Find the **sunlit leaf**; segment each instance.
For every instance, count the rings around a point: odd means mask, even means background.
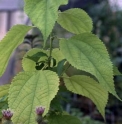
[[[60,62],[63,58],[64,60],[64,56],[61,51],[57,48],[55,48],[55,50],[54,48],[52,52],[52,56],[55,60],[56,58],[56,60],[57,65],[59,61]]]
[[[57,20],[58,16],[58,9],[60,5],[67,4],[68,2],[68,0],[25,0],[25,11],[30,18],[34,25],[38,27],[41,31],[43,35],[43,36],[45,43],[47,39],[52,30],[56,20]]]
[[[23,67],[24,71],[36,71],[36,63],[39,63],[40,61],[40,63],[47,60],[48,58],[47,53],[46,55],[46,51],[36,48],[32,49],[25,54],[23,59],[22,62]]]
[[[88,72],[95,76],[98,80],[101,86],[102,86],[108,91],[114,95],[118,98],[119,98],[117,94],[116,93],[114,85],[113,76],[113,68],[112,63],[109,56],[105,46],[96,36],[90,33],[84,33],[77,35],[67,40],[65,39],[60,40],[60,48],[62,52],[65,57],[69,62],[70,64],[78,69]]]
[[[9,91],[10,84],[5,84],[7,85],[1,85],[0,88],[0,97],[2,97],[6,95],[8,95],[8,91]]]
[[[105,118],[105,109],[108,99],[108,93],[104,88],[100,86],[100,84],[91,78],[87,76],[84,76],[79,75],[75,76],[69,77],[64,78],[65,86],[66,84],[67,89],[77,94],[85,96],[91,99],[96,105],[98,109],[104,118]]]
[[[16,47],[23,42],[24,37],[28,31],[33,27],[29,26],[21,25],[17,25],[13,27],[12,28],[7,34],[0,42],[0,77],[4,72],[8,63],[9,59],[11,55],[11,54]]]
[[[81,9],[75,8],[74,9],[70,9],[63,12],[61,12],[59,13],[59,17],[57,21],[63,28],[75,34],[79,34],[85,32],[91,32],[92,28],[92,21],[91,19],[85,11]]]
[[[14,123],[31,124],[35,124],[35,109],[37,106],[41,106],[45,107],[45,110],[44,115],[48,112],[50,105],[51,100],[54,98],[57,93],[59,84],[59,80],[57,75],[55,72],[49,71],[45,70],[47,71],[29,72],[23,72],[16,76],[13,81],[10,88],[8,101],[9,103],[9,107],[14,111],[15,111],[14,115],[12,119]]]

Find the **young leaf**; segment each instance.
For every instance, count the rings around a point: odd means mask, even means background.
[[[66,59],[64,59],[60,61],[57,66],[57,72],[58,76],[61,76],[62,73],[64,68],[64,64],[66,61]]]
[[[48,112],[50,105],[51,100],[54,98],[57,93],[59,84],[59,80],[57,74],[51,71],[49,71],[45,70],[47,71],[30,72],[23,72],[16,76],[13,81],[10,88],[9,93],[8,104],[9,102],[9,108],[10,108],[15,112],[13,117],[12,119],[14,123],[31,124],[35,124],[35,109],[37,106],[41,106],[45,107],[45,110],[44,115]]]
[[[56,63],[60,62],[63,58],[64,60],[64,56],[61,51],[57,48],[55,48],[55,50],[54,48],[52,52],[52,56],[55,60],[56,58]]]
[[[113,80],[113,69],[112,64],[109,57],[108,53],[105,46],[104,45],[96,36],[90,33],[83,33],[78,35],[77,35],[73,37],[68,40],[67,40],[64,39],[60,40],[60,48],[65,57],[69,62],[70,64],[78,69],[80,69],[84,71],[88,72],[95,76],[103,87],[108,91],[114,95],[119,99],[118,95],[116,93]]]
[[[75,34],[79,34],[85,32],[91,32],[92,28],[92,21],[91,19],[85,11],[81,9],[75,8],[74,9],[70,9],[63,12],[60,12],[59,15],[57,22],[65,29],[69,31],[70,32],[74,33]]]
[[[8,61],[10,57],[11,54],[16,47],[23,42],[24,37],[28,31],[32,28],[31,26],[19,25],[15,25],[17,26],[13,26],[12,28],[7,34],[0,42],[0,77],[4,72],[8,63]]]
[[[108,92],[101,87],[99,83],[98,83],[94,80],[91,78],[87,76],[82,76],[78,75],[76,76],[68,77],[64,78],[64,82],[68,90],[73,92],[77,94],[85,96],[91,99],[96,105],[98,109],[104,118],[105,118],[105,108],[107,103],[108,97]]]
[[[30,18],[34,25],[38,27],[41,31],[43,35],[43,36],[45,43],[47,39],[52,30],[56,20],[57,20],[58,16],[58,10],[59,6],[63,4],[67,4],[68,2],[68,0],[30,0],[32,1],[28,0],[25,0],[25,11]]]
[[[10,84],[8,84],[0,86],[0,97],[2,97],[6,95],[8,95],[8,91],[9,91]]]
[[[68,115],[53,115],[55,116],[51,116],[48,118],[49,124],[82,124],[80,120],[76,117]]]
[[[48,59],[48,57],[46,53],[46,51],[36,48],[35,48],[33,49],[32,49],[25,54],[23,60],[22,59],[22,64],[24,71],[36,71],[36,67],[35,69],[36,66],[36,63],[40,61],[44,61]]]

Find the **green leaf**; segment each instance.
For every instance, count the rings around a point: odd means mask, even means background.
[[[96,36],[90,33],[84,33],[77,35],[67,40],[65,39],[60,40],[60,48],[65,57],[69,62],[70,64],[78,69],[88,72],[95,76],[98,80],[101,85],[102,86],[108,91],[114,95],[119,99],[118,95],[116,93],[114,85],[113,76],[113,69],[112,64],[109,57],[108,53],[105,46],[104,45]]]
[[[90,77],[96,81],[98,82],[97,78],[93,75],[92,74],[82,70],[77,69],[72,66],[70,66],[65,73],[70,77],[74,75],[85,75]]]
[[[8,95],[8,91],[9,91],[10,84],[8,84],[0,86],[0,97],[2,97],[6,95]]]
[[[19,25],[15,25],[17,26],[13,26],[12,28],[7,34],[0,42],[0,77],[4,72],[8,63],[8,61],[10,57],[11,54],[16,47],[23,42],[24,37],[28,31],[32,28],[31,26]]]
[[[57,112],[62,112],[63,110],[60,100],[62,99],[58,96],[56,96],[51,102],[50,108],[52,109],[50,110],[59,111]]]
[[[35,69],[36,66],[36,63],[42,61],[46,61],[48,58],[47,54],[45,53],[48,52],[37,48],[33,48],[35,49],[32,49],[25,54],[23,60],[22,59],[22,64],[24,71],[36,71],[36,67]]]
[[[52,50],[52,56],[55,60],[56,58],[56,62],[58,65],[58,61],[59,62],[64,59],[65,59],[64,56],[61,51],[57,48],[56,48]]]
[[[66,61],[66,59],[64,59],[60,61],[57,66],[57,72],[58,76],[62,76],[61,75],[64,69],[64,64]]]
[[[75,34],[80,34],[84,32],[91,32],[92,28],[92,21],[91,19],[85,11],[81,9],[75,8],[74,9],[70,9],[63,12],[61,12],[59,13],[59,17],[57,21],[62,27],[70,32],[74,33]]]
[[[23,60],[22,61],[23,69],[26,71],[36,71],[36,67],[35,69],[36,65],[36,62],[47,61],[48,59],[49,54],[49,50],[44,50],[36,48],[32,49],[25,54]],[[54,48],[56,49],[53,49],[52,54],[52,58],[55,58],[53,59],[52,59],[51,63],[53,67],[55,65],[55,61],[56,59],[56,63],[57,63],[63,59],[64,57],[60,50],[58,48]]]
[[[115,66],[113,66],[114,75],[117,76],[118,75],[122,75],[119,71],[117,67]]]
[[[7,109],[8,108],[8,104],[7,100],[5,101],[0,102],[0,117],[1,119],[3,115],[2,114],[2,110]]]
[[[9,104],[9,108],[10,108],[15,112],[13,117],[12,119],[14,123],[31,124],[35,124],[35,109],[37,106],[41,106],[45,107],[45,110],[44,115],[48,112],[50,105],[51,100],[54,98],[57,93],[59,84],[59,80],[57,74],[51,71],[49,71],[45,70],[47,71],[30,72],[23,72],[16,76],[13,81],[10,87],[8,102]]]
[[[56,20],[57,20],[58,16],[58,9],[60,5],[67,4],[68,2],[68,0],[25,0],[25,11],[30,18],[34,25],[38,27],[41,31],[43,35],[43,36],[45,43],[47,39],[52,30]]]
[[[68,115],[53,115],[55,116],[50,116],[49,120],[48,118],[49,124],[82,124],[80,120],[76,117]]]
[[[8,107],[8,106],[7,101],[2,101],[4,102],[0,102],[0,110],[2,110],[3,109]],[[6,106],[7,106],[7,107],[6,107]]]
[[[78,75],[76,76],[68,77],[64,78],[64,82],[68,90],[73,92],[77,94],[85,96],[91,99],[96,105],[98,109],[104,118],[105,118],[105,108],[107,103],[108,97],[108,93],[104,88],[100,86],[100,84],[96,82],[96,81],[91,78],[87,76],[82,76]]]

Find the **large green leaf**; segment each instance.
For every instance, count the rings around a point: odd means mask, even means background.
[[[0,97],[2,97],[6,95],[8,95],[8,91],[9,91],[10,84],[8,84],[0,86]]]
[[[80,120],[76,117],[68,115],[53,115],[55,116],[50,116],[48,120],[49,122],[49,124],[82,124]]]
[[[108,99],[108,93],[105,89],[104,91],[104,88],[100,86],[100,84],[96,82],[96,81],[91,78],[87,76],[82,76],[78,75],[76,76],[68,77],[64,78],[65,86],[66,84],[67,89],[77,94],[79,94],[87,97],[91,99],[96,105],[98,109],[104,118],[105,118],[105,109]]]
[[[23,72],[16,76],[13,81],[10,88],[8,101],[9,105],[9,109],[10,108],[15,112],[13,117],[12,119],[14,123],[31,124],[35,124],[35,109],[37,106],[41,106],[45,107],[45,110],[44,115],[48,112],[50,105],[51,100],[54,98],[58,90],[59,82],[59,80],[57,75],[55,72],[49,71],[45,70],[47,71],[30,72]]]
[[[85,32],[91,32],[92,28],[92,21],[91,19],[85,11],[81,9],[76,8],[74,9],[70,9],[63,12],[61,12],[59,13],[59,17],[57,21],[63,28],[75,34],[79,34]]]
[[[90,73],[95,76],[103,87],[118,98],[118,97],[116,93],[113,81],[113,69],[112,64],[109,57],[108,53],[105,46],[104,45],[96,36],[90,33],[84,33],[77,35],[68,40],[64,39],[60,40],[60,48],[65,57],[69,62],[72,65],[78,69],[80,69]]]
[[[58,16],[58,10],[59,6],[63,4],[67,4],[68,2],[68,0],[25,0],[25,11],[30,18],[31,20],[34,24],[36,26],[40,29],[43,35],[44,41],[46,41],[47,37],[48,37],[52,30],[56,20],[57,20]]]
[[[29,26],[21,25],[17,25],[13,27],[12,28],[7,34],[0,42],[0,76],[3,74],[8,63],[8,61],[10,57],[11,54],[16,47],[23,42],[24,37],[28,31],[33,27]]]
[[[33,49],[32,49],[25,54],[23,59],[22,62],[23,67],[24,71],[36,71],[36,67],[35,69],[36,66],[36,63],[42,61],[44,61],[48,59],[48,57],[46,53],[46,51],[36,48],[35,48]]]

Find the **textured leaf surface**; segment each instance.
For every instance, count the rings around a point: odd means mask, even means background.
[[[46,51],[36,48],[35,48],[33,49],[32,49],[26,53],[22,61],[22,63],[24,71],[36,71],[35,65],[36,67],[36,62],[43,61],[47,60],[48,58],[46,54]]]
[[[2,97],[6,95],[8,95],[8,91],[9,91],[10,84],[8,84],[0,86],[0,97]]]
[[[3,74],[8,63],[8,61],[10,57],[11,54],[16,47],[23,42],[24,37],[26,34],[32,27],[23,25],[17,25],[13,27],[12,28],[7,34],[0,42],[0,76]]]
[[[49,124],[82,124],[80,120],[76,117],[68,115],[54,115],[56,116],[52,116],[47,120],[49,120]]]
[[[76,8],[74,9],[70,9],[63,12],[59,13],[59,17],[57,21],[63,28],[75,34],[79,34],[85,32],[91,32],[92,28],[92,21],[91,19],[85,11],[81,9]]]
[[[54,48],[52,52],[52,56],[55,60],[56,58],[56,60],[57,65],[59,61],[60,62],[63,58],[64,60],[64,56],[61,51],[57,48],[55,48],[55,50]]]
[[[31,124],[35,124],[35,108],[38,106],[42,106],[46,108],[45,111],[44,115],[48,112],[51,100],[54,98],[58,90],[59,80],[57,74],[51,71],[39,71],[34,73],[28,72],[23,72],[16,76],[13,81],[11,85],[9,93],[9,97],[8,102],[9,102],[9,106],[15,113],[12,119],[14,123]]]
[[[63,39],[63,40],[60,41],[60,48],[65,57],[71,64],[72,65],[78,69],[80,69],[90,73],[94,75],[98,80],[103,87],[118,98],[118,97],[115,90],[113,80],[113,69],[111,61],[110,61],[108,53],[103,43],[94,35],[90,33],[82,33],[84,34],[77,35],[68,40]]]
[[[65,86],[66,84],[67,89],[77,94],[79,94],[87,97],[91,99],[96,105],[98,109],[104,118],[105,118],[105,108],[107,103],[108,97],[108,92],[101,87],[99,83],[98,83],[94,80],[91,78],[87,76],[82,76],[78,75],[76,76],[75,76],[64,78]]]
[[[25,11],[30,18],[34,25],[38,27],[41,31],[43,35],[44,41],[46,41],[47,37],[48,37],[52,30],[56,20],[57,20],[58,16],[58,10],[59,6],[63,4],[67,4],[68,2],[68,0],[25,0]]]

